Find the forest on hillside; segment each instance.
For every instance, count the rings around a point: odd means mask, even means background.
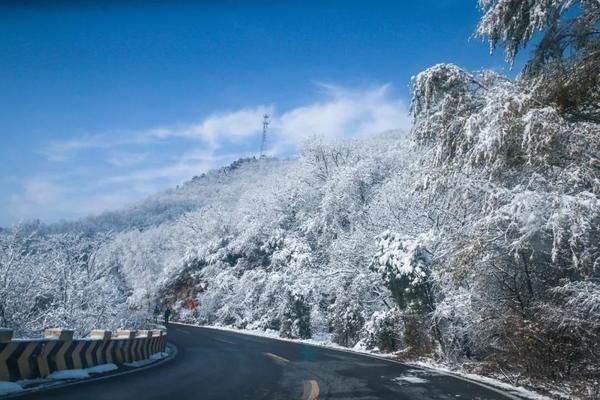
[[[492,71],[469,72],[449,63],[433,66],[412,78],[411,132],[390,131],[353,141],[326,141],[317,136],[308,138],[296,160],[246,159],[195,178],[176,189],[161,193],[131,208],[73,222],[57,224],[23,223],[0,231],[0,326],[12,327],[21,335],[34,335],[46,326],[70,326],[82,335],[97,327],[145,326],[157,304],[174,306],[176,319],[188,322],[277,331],[282,337],[330,340],[344,346],[394,353],[404,359],[430,358],[519,382],[553,382],[585,397],[599,396],[600,351],[600,3],[596,0],[479,0],[483,15],[475,33],[489,40],[492,49],[504,48],[510,64],[521,49],[533,47],[526,67],[515,80]],[[197,301],[197,310],[188,310],[189,299]]]

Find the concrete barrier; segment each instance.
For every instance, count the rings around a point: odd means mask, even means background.
[[[72,330],[68,330],[59,328],[50,328],[44,330],[43,335],[46,338],[54,339],[53,338],[63,341],[69,341],[73,339],[74,332]]]
[[[12,338],[13,334],[13,333],[12,329],[2,328],[0,328],[0,343],[3,343],[10,342]]]
[[[73,339],[73,331],[59,328],[48,329],[44,330],[42,339],[14,339],[12,330],[0,327],[0,381],[15,381],[23,379],[45,378],[53,372],[68,369],[80,369],[107,363],[121,364],[149,358],[151,354],[166,351],[166,332],[159,330],[148,331],[118,330],[114,336],[111,331],[101,330],[92,331],[89,338]]]

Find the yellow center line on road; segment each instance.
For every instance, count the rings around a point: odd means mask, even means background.
[[[304,390],[302,400],[318,400],[319,390],[319,386],[316,380],[305,380],[304,383]],[[271,353],[267,352],[263,354],[277,361],[285,363],[291,362],[287,359],[278,355]]]
[[[302,399],[305,400],[316,400],[318,399],[319,391],[319,386],[316,380],[309,380],[308,381],[304,381],[304,391]]]
[[[272,353],[267,353],[263,353],[263,354],[273,359],[287,363],[289,362],[289,360],[285,358]]]

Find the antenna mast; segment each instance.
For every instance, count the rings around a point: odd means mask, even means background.
[[[269,125],[270,121],[268,113],[263,116],[263,122],[262,137],[260,151],[260,158],[264,157],[264,153],[266,141],[266,137],[267,129]]]

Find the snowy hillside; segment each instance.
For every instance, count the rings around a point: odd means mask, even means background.
[[[272,168],[284,168],[285,161],[269,160],[263,163],[254,163],[255,159],[241,159],[228,166],[194,177],[189,181],[176,188],[161,192],[127,208],[104,213],[99,215],[72,222],[58,223],[46,228],[56,233],[68,231],[94,233],[102,231],[109,231],[114,232],[128,230],[135,228],[143,229],[170,221],[174,221],[183,214],[208,204],[220,201],[224,190],[243,190],[244,185],[249,185],[250,177],[262,173],[258,170],[267,171]]]

